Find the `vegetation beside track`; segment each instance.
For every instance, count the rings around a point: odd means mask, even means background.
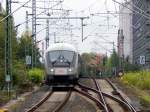
[[[144,106],[150,106],[150,71],[141,71],[137,72],[130,72],[125,74],[121,79],[121,81],[125,84],[129,86],[131,86],[136,89],[137,92],[136,92],[140,99],[140,103]]]
[[[38,84],[42,82],[44,78],[44,71],[41,69],[36,68],[29,70],[28,75],[29,80],[36,84]]]
[[[27,65],[26,62],[26,56],[31,56],[32,52],[32,48],[34,49],[37,54],[36,55],[37,62],[36,63],[35,67],[39,68],[35,70],[37,70],[40,68],[42,68],[42,65],[39,59],[41,57],[39,49],[37,46],[33,46],[32,43],[32,38],[31,31],[24,31],[24,33],[19,37],[17,37],[17,33],[16,29],[14,25],[14,20],[12,16],[11,18],[11,24],[12,28],[11,42],[12,55],[11,56],[12,68],[11,85],[11,89],[10,91],[11,95],[9,96],[7,92],[8,88],[7,87],[6,79],[5,66],[5,46],[6,28],[5,23],[6,21],[0,23],[0,105],[4,104],[5,103],[15,95],[16,93],[19,94],[23,93],[27,91],[34,90],[32,89],[33,85],[32,81],[28,75],[32,70],[32,69],[31,65]],[[41,79],[39,73],[34,73],[36,72],[32,73],[32,77],[34,77],[36,83],[40,83]],[[5,11],[1,14],[0,15],[0,19],[2,19],[6,16]],[[36,44],[38,44],[37,42]]]

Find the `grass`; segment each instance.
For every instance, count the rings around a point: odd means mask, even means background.
[[[147,107],[150,106],[150,95],[143,95],[141,96],[140,97],[140,102],[142,105]]]
[[[127,73],[123,76],[121,80],[125,83],[129,85],[131,85],[137,87],[138,89],[145,90],[150,90],[150,71],[140,71],[142,72],[137,72],[131,73],[133,72]]]
[[[9,97],[13,97],[14,93],[12,90],[11,95],[11,96],[8,95],[7,91],[0,91],[0,106],[1,106],[7,103],[10,99],[11,98]]]
[[[142,71],[138,72],[132,72],[126,73],[122,78],[121,76],[121,81],[125,84],[129,86],[133,86],[134,88],[138,89],[138,93],[137,93],[139,97],[140,101],[140,103],[144,106],[149,106],[150,104],[150,71]]]

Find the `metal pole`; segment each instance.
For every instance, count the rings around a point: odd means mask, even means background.
[[[49,44],[49,19],[47,19],[46,24],[47,24],[46,31],[46,50],[48,48]]]
[[[54,43],[56,43],[56,33],[54,31]]]
[[[26,30],[28,36],[29,25],[28,27],[28,11],[26,11]]]
[[[115,51],[115,45],[113,41],[113,51]]]
[[[82,28],[81,33],[82,43],[83,41],[83,18],[81,18],[81,26]]]
[[[7,19],[6,17],[6,31],[5,46],[5,80],[7,84],[8,91],[8,95],[10,91],[9,91],[12,86],[12,44],[11,46],[12,36],[11,38],[12,34],[11,36],[12,30],[11,32],[12,28],[11,24],[12,26],[11,17],[10,15]],[[11,12],[11,0],[6,0],[6,16],[10,14]]]
[[[44,42],[42,42],[42,61],[44,64]]]
[[[33,34],[32,41],[32,68],[35,67],[36,63],[36,0],[32,0],[32,36]]]

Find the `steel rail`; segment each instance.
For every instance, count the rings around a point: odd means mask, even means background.
[[[114,84],[108,79],[105,80],[111,85],[111,87],[115,90],[113,91],[117,92],[121,99],[129,105],[132,110],[132,112],[136,112],[136,110],[128,101],[124,96],[123,98],[123,96]]]
[[[53,91],[50,91],[45,97],[36,104],[31,107],[31,108],[24,112],[33,112],[38,108],[47,100],[48,100],[48,99],[53,93]]]
[[[89,99],[90,99],[96,103],[98,105],[99,109],[104,109],[104,107],[103,103],[98,100],[97,99],[93,97],[89,94],[88,93],[83,91],[76,88],[74,88],[74,91],[79,92],[77,93],[81,94]]]
[[[111,95],[104,92],[102,92],[103,95],[119,103],[125,108],[131,111],[132,112],[133,112],[129,105],[127,105],[129,104],[124,101],[116,97]],[[96,93],[99,93],[99,91],[93,88],[88,87],[79,83],[78,84],[79,87],[87,89],[92,91]],[[136,111],[135,110],[135,112],[136,112]]]
[[[68,93],[67,91],[67,94],[64,100],[51,112],[59,112],[62,108],[62,106],[63,108],[65,104],[66,104],[70,97],[72,93],[72,91],[71,89]]]
[[[96,79],[94,77],[93,80],[95,84],[96,88],[99,92],[98,94],[100,99],[104,105],[105,109],[106,112],[110,112],[108,111],[111,110],[110,106],[109,108],[104,97],[103,96],[101,89]]]

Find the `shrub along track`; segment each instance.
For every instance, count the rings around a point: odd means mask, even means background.
[[[92,78],[94,82],[95,86],[95,88],[91,88],[84,85],[80,83],[78,83],[78,87],[81,89],[76,88],[74,89],[75,91],[80,93],[80,94],[84,95],[94,101],[98,106],[101,111],[108,112],[136,112],[136,111],[132,105],[125,99],[127,98],[124,98],[120,92],[111,81],[107,79],[105,80],[107,83],[113,90],[112,94],[111,94],[106,91],[102,91],[105,89],[101,87],[100,84],[99,80],[100,80],[102,79],[98,79]],[[111,103],[109,103],[108,99],[112,100],[112,101],[115,102],[115,106],[117,101],[118,104],[114,109],[114,107]],[[119,107],[122,108],[123,109],[117,110],[118,107],[117,106],[121,106]],[[97,96],[96,98],[94,94],[97,94]],[[85,91],[86,89],[86,93]]]

